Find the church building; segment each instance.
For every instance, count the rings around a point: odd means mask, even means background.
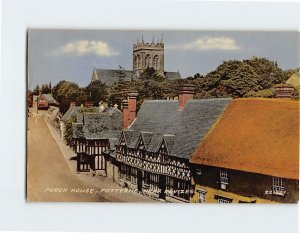
[[[133,79],[139,78],[141,74],[148,68],[154,68],[157,73],[167,79],[172,80],[181,79],[180,71],[174,72],[165,71],[164,66],[164,45],[163,40],[154,42],[154,37],[151,43],[147,42],[146,43],[142,37],[142,42],[137,41],[137,43],[133,44],[133,50],[132,54],[133,64],[133,70],[126,70],[120,66],[119,69],[100,69],[94,68],[92,76],[91,82],[99,80],[109,86],[119,80],[125,80],[129,81]]]

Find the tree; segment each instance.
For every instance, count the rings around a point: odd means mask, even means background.
[[[108,95],[107,88],[108,87],[99,80],[97,80],[92,82],[85,88],[87,96],[88,96],[88,100],[93,102],[93,105],[96,106],[98,105],[100,101],[107,101]]]
[[[76,119],[74,116],[72,117],[68,120],[66,121],[65,126],[65,131],[64,138],[66,142],[67,145],[70,145],[72,143],[73,137],[73,123],[77,122],[76,121]]]
[[[159,81],[163,81],[164,77],[163,77],[156,72],[156,70],[152,67],[147,67],[140,75],[140,79],[143,80],[150,80]]]
[[[32,93],[34,95],[38,95],[39,94],[39,90],[40,88],[38,84],[34,89]]]
[[[254,91],[251,91],[246,94],[245,97],[254,97],[269,98],[274,98],[275,96],[275,92],[274,88],[269,88],[271,89],[267,89],[256,91],[258,92]]]
[[[42,92],[43,94],[47,94],[51,93],[51,89],[47,83],[45,84],[43,84],[42,87]]]
[[[88,97],[84,88],[80,88],[76,83],[66,81],[62,81],[57,84],[57,85],[53,87],[52,92],[53,96],[59,103],[59,107],[61,112],[64,113],[68,110],[70,102],[76,102],[77,105],[80,105],[87,101]]]
[[[273,97],[271,89],[276,84],[285,82],[290,76],[294,70],[283,71],[278,67],[277,63],[264,58],[252,57],[251,59],[243,60],[242,61],[234,60],[225,61],[214,70],[203,77],[202,75],[195,74],[193,78],[188,79],[187,81],[195,85],[195,97],[198,98],[225,97],[244,97],[261,95],[261,97]],[[269,90],[269,91],[262,92],[261,90]]]

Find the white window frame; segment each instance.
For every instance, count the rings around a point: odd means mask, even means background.
[[[197,190],[198,194],[198,203],[205,203],[206,201],[206,193],[208,193],[204,190],[199,189]]]
[[[276,177],[272,177],[272,188],[273,194],[280,195],[284,196],[286,191],[285,190],[285,183],[283,179],[284,178]]]
[[[217,199],[217,203],[222,204],[227,204],[232,203],[232,200],[230,200],[224,199],[220,197]]]
[[[228,177],[228,171],[226,170],[220,170],[220,182],[221,184],[225,184],[228,185],[229,184]]]

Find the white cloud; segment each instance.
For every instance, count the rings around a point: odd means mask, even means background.
[[[90,54],[94,54],[100,56],[112,56],[117,55],[120,53],[119,52],[110,47],[106,42],[100,41],[96,41],[80,40],[82,41],[72,42],[68,43],[63,46],[62,46],[55,51],[55,54],[70,54],[80,56],[82,56]]]
[[[236,50],[240,49],[240,47],[235,40],[235,39],[228,37],[201,37],[194,41],[184,44],[171,45],[167,48],[173,49],[177,49],[196,50]]]

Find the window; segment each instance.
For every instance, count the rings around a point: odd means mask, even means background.
[[[221,189],[225,190],[226,188],[227,190],[228,180],[228,174],[227,170],[220,170],[220,177]]]
[[[148,67],[150,67],[150,60],[151,58],[149,54],[147,55],[146,56],[145,61],[145,65],[146,69]]]
[[[156,55],[153,59],[153,66],[155,70],[158,70],[159,66],[159,57]]]
[[[217,199],[217,203],[232,203],[232,199],[227,197],[216,195],[215,196],[216,201]]]
[[[285,193],[284,182],[282,178],[277,177],[273,177],[273,184],[272,191],[273,189],[273,194],[282,195],[286,194]]]
[[[227,203],[232,203],[232,201],[227,199],[219,198],[217,199],[217,203],[222,203],[220,204]]]
[[[137,57],[137,68],[140,68],[141,66],[141,58],[139,54]]]
[[[202,190],[197,190],[198,194],[198,202],[201,203],[205,203],[206,201],[205,196],[206,198],[206,191]]]
[[[225,170],[220,170],[220,182],[226,184],[228,184],[228,172]]]

